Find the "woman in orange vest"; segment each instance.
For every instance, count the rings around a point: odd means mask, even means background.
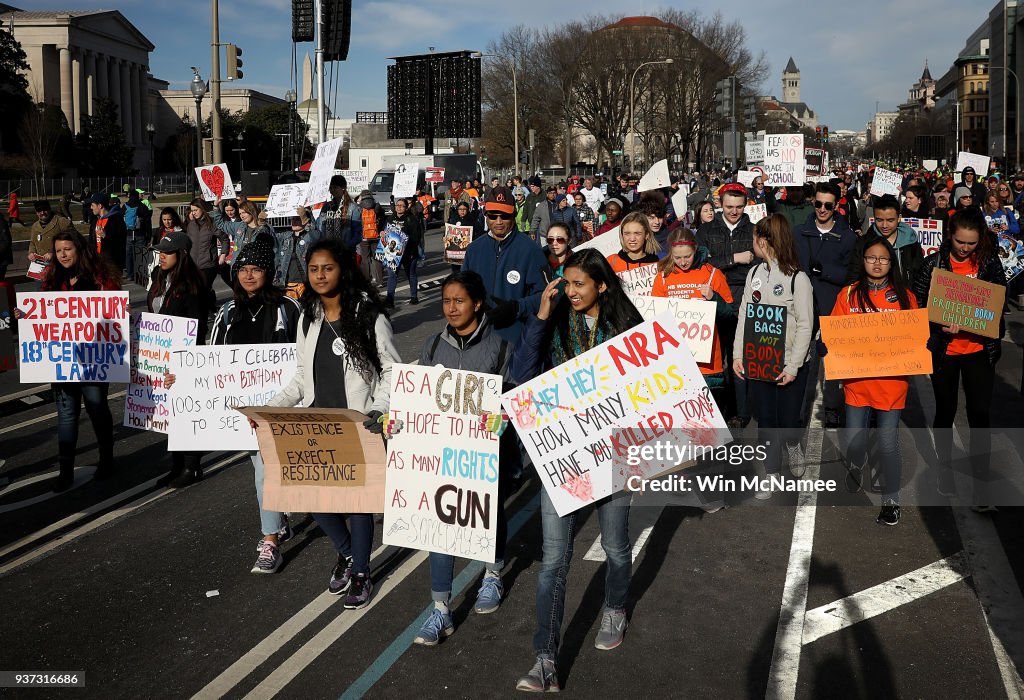
[[[649,222],[645,214],[641,212],[632,212],[624,218],[620,230],[620,242],[623,248],[618,252],[607,257],[608,263],[617,274],[622,272],[658,262],[661,249],[655,238]]]

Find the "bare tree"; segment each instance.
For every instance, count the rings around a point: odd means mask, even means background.
[[[26,110],[19,131],[19,136],[32,171],[31,175],[35,184],[37,193],[42,194],[47,171],[52,167],[57,148],[64,133],[68,131],[64,116],[59,108],[39,101],[34,106]]]

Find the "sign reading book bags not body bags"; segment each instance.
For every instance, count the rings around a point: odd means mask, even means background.
[[[787,308],[782,306],[754,303],[747,303],[744,321],[743,350],[743,359],[745,375],[748,380],[766,381],[775,383],[785,367],[785,346],[787,323]]]

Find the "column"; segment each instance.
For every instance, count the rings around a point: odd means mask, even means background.
[[[140,147],[143,143],[143,126],[147,116],[144,109],[146,94],[143,81],[144,71],[142,67],[137,64],[132,64],[133,116],[133,135],[135,143]]]
[[[98,95],[97,76],[97,67],[96,54],[89,50],[85,55],[85,72],[86,76],[84,89],[85,91],[85,111],[89,116],[93,116],[94,104],[95,100]]]
[[[126,144],[134,144],[133,133],[133,111],[132,107],[130,70],[127,61],[120,62],[120,73],[122,116],[122,124],[124,131]]]
[[[123,125],[123,108],[121,104],[121,95],[120,72],[117,60],[112,58],[108,57],[106,62],[109,69],[109,88],[107,97],[118,109],[119,119]]]
[[[76,50],[72,57],[72,98],[74,114],[74,122],[70,125],[73,134],[78,134],[81,130],[81,121],[83,112],[82,105],[83,82],[82,67],[82,58],[80,50]]]
[[[75,116],[73,101],[73,77],[71,56],[69,47],[63,46],[58,48],[60,73],[60,105],[70,127],[74,130]]]
[[[95,97],[104,98],[109,98],[109,73],[107,57],[102,54],[95,55],[95,64],[96,68],[95,73],[97,90]]]

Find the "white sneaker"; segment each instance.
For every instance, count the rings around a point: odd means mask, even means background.
[[[278,546],[263,538],[259,543],[257,549],[258,553],[258,557],[251,570],[251,573],[260,574],[270,574],[274,573],[279,569],[283,562],[283,557],[280,552]]]

